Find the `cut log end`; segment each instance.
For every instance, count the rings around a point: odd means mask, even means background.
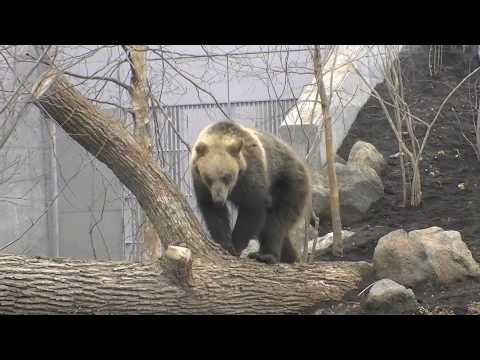
[[[191,262],[192,256],[191,252],[188,248],[176,246],[169,246],[167,249],[166,254],[165,252],[166,257],[172,260],[177,261],[184,263]]]
[[[173,273],[179,282],[184,285],[191,286],[193,282],[192,269],[192,254],[190,249],[184,247],[174,246],[169,246],[165,252],[165,256],[168,261],[170,269]]]

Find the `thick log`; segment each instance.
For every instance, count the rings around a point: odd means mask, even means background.
[[[0,313],[7,314],[303,314],[315,310],[323,301],[339,301],[347,292],[358,287],[362,277],[371,267],[365,263],[340,263],[281,265],[270,266],[261,264],[249,259],[236,259],[216,264],[200,258],[192,260],[192,283],[188,286],[179,284],[177,274],[165,261],[171,261],[165,257],[157,262],[149,264],[114,262],[81,261],[68,259],[50,259],[4,255],[0,259]]]

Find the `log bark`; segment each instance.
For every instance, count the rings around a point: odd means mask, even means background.
[[[185,200],[166,176],[162,173],[128,132],[122,128],[119,121],[103,113],[90,104],[62,75],[49,70],[41,78],[32,91],[36,104],[83,146],[100,160],[107,164],[119,178],[136,196],[168,248],[164,257],[149,263],[86,261],[5,255],[0,255],[0,313],[17,314],[256,314],[303,314],[316,309],[324,302],[339,301],[349,292],[357,289],[372,272],[371,264],[363,262],[337,262],[288,265],[284,264],[268,265],[249,259],[234,258],[209,241]]]
[[[269,266],[247,259],[234,259],[221,263],[216,263],[200,258],[192,258],[192,283],[180,281],[167,256],[151,264],[119,262],[82,261],[67,259],[50,259],[5,255],[0,257],[0,313],[7,314],[303,314],[314,310],[325,301],[338,301],[349,291],[358,287],[363,274],[369,271],[369,266],[364,263],[340,263],[281,265]]]

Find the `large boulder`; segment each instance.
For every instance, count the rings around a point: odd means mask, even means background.
[[[374,169],[378,175],[381,175],[384,168],[386,164],[385,160],[382,154],[377,150],[375,146],[369,143],[362,141],[357,141],[353,146],[350,151],[347,164],[354,166],[362,167],[369,167]]]
[[[341,210],[343,224],[347,226],[352,223],[362,219],[372,204],[380,199],[384,193],[384,188],[381,179],[373,168],[347,165],[335,163]],[[322,220],[330,217],[330,202],[328,172],[326,167],[318,172],[312,172],[312,205],[317,216]]]
[[[431,227],[426,229],[410,231],[409,233],[402,229],[394,231],[384,236],[379,240],[374,252],[373,261],[374,267],[378,277],[392,279],[406,286],[414,286],[427,283],[446,285],[471,278],[480,278],[480,266],[473,258],[471,253],[463,241],[458,231],[446,231],[439,227]]]
[[[371,288],[365,302],[362,304],[365,310],[377,313],[390,314],[398,314],[415,313],[417,308],[417,302],[414,294],[412,290],[408,289],[401,285],[390,279],[383,279],[376,282]]]

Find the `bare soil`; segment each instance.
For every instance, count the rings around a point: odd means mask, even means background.
[[[376,243],[384,235],[401,227],[407,231],[435,226],[459,231],[476,260],[480,263],[480,162],[462,133],[473,141],[475,137],[472,122],[475,98],[474,89],[479,90],[480,71],[460,88],[447,103],[429,137],[421,162],[423,203],[419,208],[401,207],[402,185],[399,158],[389,158],[393,154],[398,153],[398,144],[377,99],[371,97],[362,110],[339,151],[339,155],[346,159],[351,148],[357,140],[369,141],[383,154],[388,163],[382,178],[385,188],[385,196],[370,209],[365,219],[351,225],[348,229],[355,232],[355,237],[365,245],[345,255],[344,260],[360,260],[371,261]],[[411,46],[401,55],[401,62],[405,77],[405,91],[407,101],[413,114],[427,122],[431,122],[440,105],[449,93],[479,63],[471,62],[463,54],[460,47],[444,46],[443,64],[438,75],[432,78],[429,73],[428,58],[429,46]],[[429,314],[480,314],[480,283],[461,283],[448,288],[434,288],[414,289],[421,306],[418,313]],[[351,314],[361,313],[359,305],[361,298],[358,294],[353,294],[343,302],[320,310],[322,314],[336,313]],[[421,142],[425,132],[423,125],[419,125],[415,128]],[[384,98],[388,99],[385,86],[381,84],[376,88]],[[332,231],[325,227],[325,232]]]

